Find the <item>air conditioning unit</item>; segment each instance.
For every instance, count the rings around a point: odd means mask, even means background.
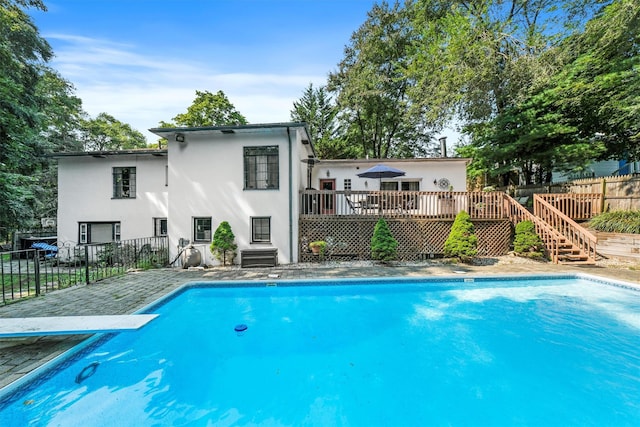
[[[56,227],[56,218],[41,218],[41,226],[44,228],[52,228]]]

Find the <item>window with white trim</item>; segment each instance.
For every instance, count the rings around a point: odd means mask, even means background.
[[[153,219],[154,223],[154,237],[160,237],[167,236],[167,218],[155,218]]]
[[[251,217],[251,243],[267,243],[271,242],[271,236],[270,217]]]
[[[346,191],[350,191],[352,188],[352,183],[351,179],[344,179],[344,190]]]
[[[78,240],[79,244],[106,243],[121,240],[121,222],[80,222],[78,230]]]
[[[257,147],[244,147],[244,190],[250,190],[279,189],[279,150],[278,146],[259,146]]]

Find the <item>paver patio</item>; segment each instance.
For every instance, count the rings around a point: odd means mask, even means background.
[[[165,269],[134,272],[88,285],[80,285],[52,292],[45,295],[0,307],[0,318],[29,317],[131,314],[186,283],[190,281],[247,280],[296,280],[328,278],[448,276],[466,274],[476,276],[508,274],[573,273],[580,272],[625,281],[640,285],[640,264],[625,264],[609,266],[603,264],[592,267],[579,267],[530,262],[524,262],[517,258],[502,257],[486,260],[485,265],[466,265],[431,262],[387,266],[368,263],[347,263],[303,264],[255,269],[243,269],[231,267],[191,271],[176,269]],[[4,387],[87,338],[87,336],[58,336],[36,338],[21,338],[0,340],[0,387]]]

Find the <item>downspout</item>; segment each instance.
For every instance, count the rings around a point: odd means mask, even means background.
[[[293,191],[292,168],[292,144],[290,132],[290,128],[291,127],[287,126],[288,148],[288,165],[289,173],[288,175],[289,193],[289,243],[290,263],[293,263],[294,259],[293,246],[293,214],[292,210],[293,200]]]

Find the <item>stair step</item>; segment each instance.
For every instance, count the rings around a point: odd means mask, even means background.
[[[587,266],[591,266],[596,265],[595,261],[591,260],[570,261],[565,261],[559,260],[558,264],[566,265]]]
[[[573,254],[561,254],[560,253],[559,258],[567,261],[579,261],[588,260],[588,256],[581,254],[575,254],[571,253]]]

